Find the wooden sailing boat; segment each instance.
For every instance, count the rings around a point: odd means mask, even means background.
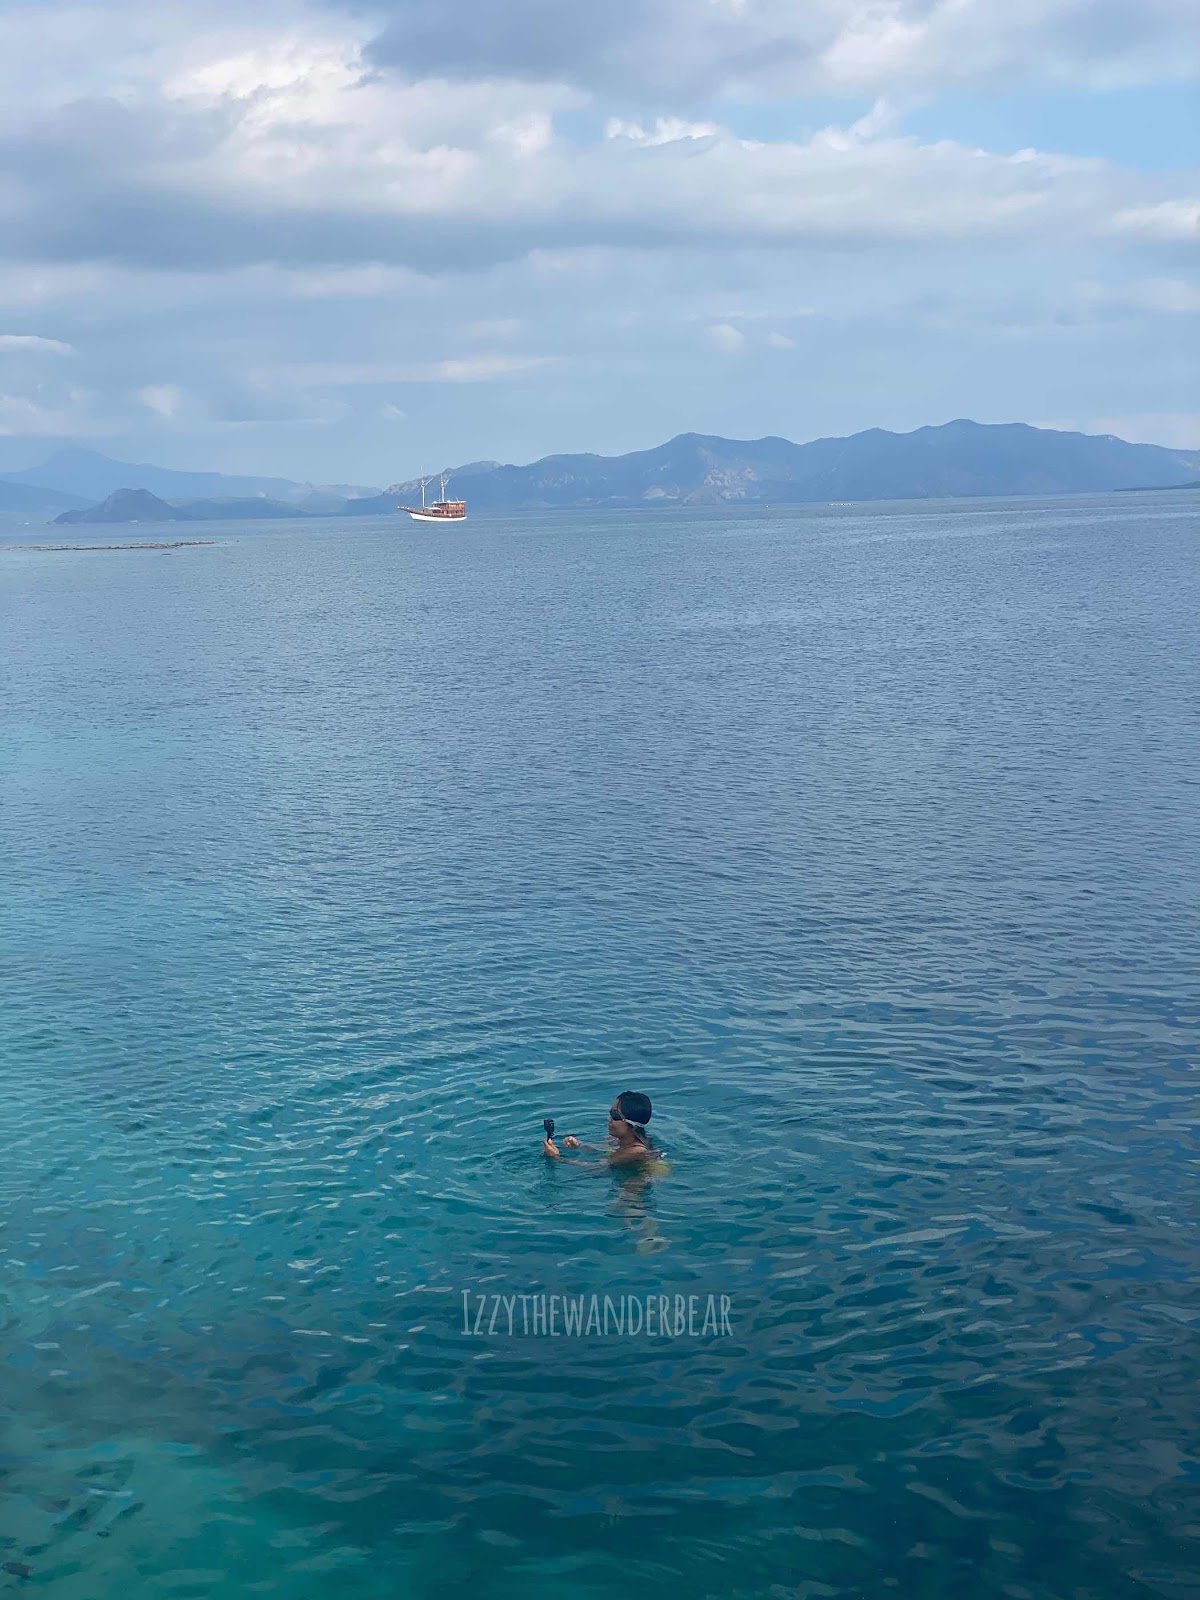
[[[414,520],[421,522],[440,522],[465,520],[467,511],[466,501],[446,499],[447,472],[440,473],[440,499],[427,502],[426,491],[427,485],[431,480],[427,478],[421,478],[421,504],[419,508],[402,505],[397,508],[404,511]]]

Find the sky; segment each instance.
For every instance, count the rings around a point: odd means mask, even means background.
[[[808,439],[878,426],[902,431],[959,417],[1043,424],[1199,449],[1200,9],[1193,0],[459,0],[255,0],[0,0],[0,471],[30,466],[63,445],[82,445],[126,459],[376,486],[465,461],[646,448],[682,431]]]

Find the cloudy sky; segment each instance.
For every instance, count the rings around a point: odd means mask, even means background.
[[[902,430],[959,416],[1046,423],[1200,448],[1196,363],[1200,221],[1199,9],[1194,0],[460,0],[255,0],[0,0],[0,468],[25,467],[66,441],[141,460],[374,484],[475,457],[523,461],[556,450],[626,451],[686,430],[807,438],[878,425]]]

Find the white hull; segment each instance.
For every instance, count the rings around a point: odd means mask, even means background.
[[[418,522],[435,523],[466,521],[466,514],[456,515],[433,514],[407,508],[400,508],[406,510],[411,519]]]

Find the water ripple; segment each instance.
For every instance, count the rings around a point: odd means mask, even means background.
[[[842,1596],[1181,1596],[1196,1587],[1196,1029],[1200,551],[1193,506],[1123,495],[1103,502],[479,524],[444,542],[392,528],[231,530],[219,546],[136,563],[24,552],[7,557],[0,971],[6,1159],[0,1171],[0,1571],[58,1597],[516,1595]],[[729,1296],[732,1329],[722,1338],[465,1334],[463,1296]],[[670,1170],[645,1183],[550,1167],[538,1153],[542,1116],[599,1138],[614,1089],[649,1088]]]

